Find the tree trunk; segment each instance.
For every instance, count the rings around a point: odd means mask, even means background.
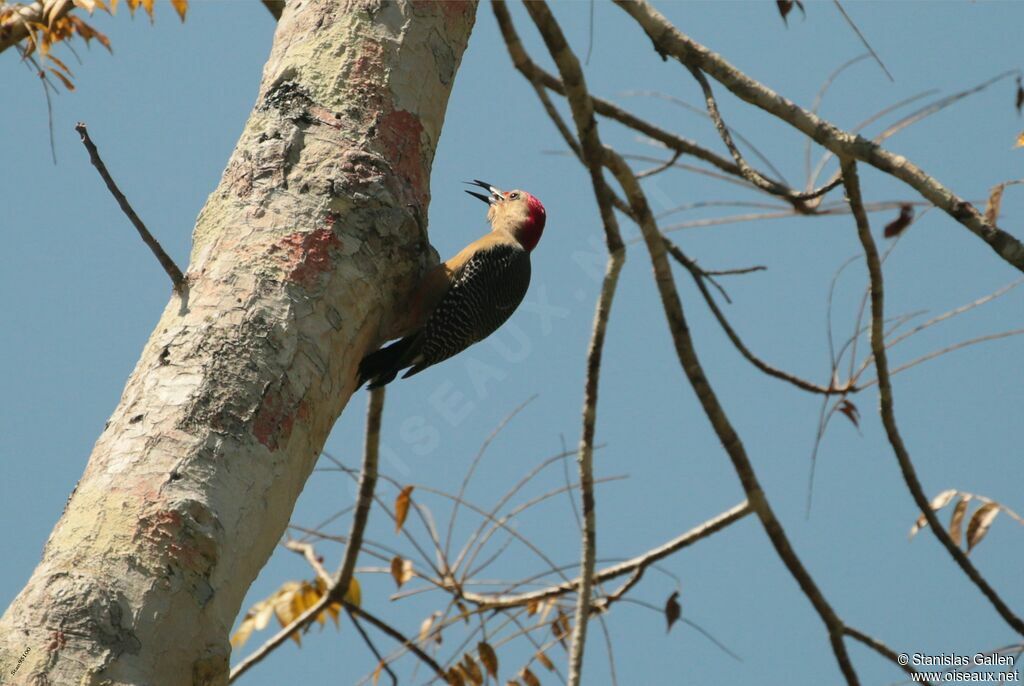
[[[281,18],[253,112],[218,186],[198,217],[185,297],[173,297],[145,348],[30,581],[0,619],[0,682],[33,684],[226,684],[230,649],[227,636],[247,590],[278,541],[331,428],[354,390],[356,365],[368,347],[399,331],[403,324],[392,315],[420,273],[435,259],[425,231],[431,165],[453,80],[475,19],[475,2],[340,2],[336,0],[292,0]]]

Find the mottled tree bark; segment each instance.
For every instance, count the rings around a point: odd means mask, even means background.
[[[476,3],[292,1],[281,17],[255,107],[221,180],[197,220],[186,294],[171,300],[143,352],[30,581],[0,619],[0,681],[23,684],[224,684],[228,673],[228,633],[247,590],[278,541],[331,428],[355,388],[355,368],[365,350],[403,327],[391,314],[434,255],[424,225],[429,199],[429,174],[452,83],[474,20]]]

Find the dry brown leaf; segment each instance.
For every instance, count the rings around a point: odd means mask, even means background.
[[[914,216],[914,210],[912,205],[908,204],[903,204],[900,209],[900,213],[898,217],[885,226],[883,233],[885,238],[893,238],[900,235],[909,227],[913,220]]]
[[[395,505],[396,533],[401,532],[407,517],[411,501],[411,494],[413,490],[414,486],[405,486],[396,498]]]
[[[531,600],[527,602],[526,608],[527,612],[527,616],[531,616],[537,613],[540,607],[542,601],[536,600]]]
[[[540,601],[540,605],[538,607],[539,616],[538,621],[538,625],[543,624],[547,619],[553,609],[555,608],[556,604],[553,598],[550,598],[545,600]]]
[[[934,511],[938,511],[950,503],[958,491],[955,489],[947,489],[936,495],[929,504],[930,509]],[[927,518],[922,514],[916,521],[912,527],[909,534],[909,538],[913,538],[918,532],[922,528],[927,525]]]
[[[950,537],[955,545],[960,546],[962,538],[962,525],[964,516],[966,513],[970,499],[970,495],[963,495],[956,504],[951,517],[948,530]]]
[[[550,671],[555,671],[555,667],[553,663],[543,650],[539,650],[535,656],[536,660],[543,666]]]
[[[858,408],[853,403],[847,399],[843,399],[838,407],[838,411],[847,417],[859,431],[859,420],[860,416]]]
[[[469,652],[464,654],[461,666],[464,674],[473,686],[481,686],[484,681],[483,673]]]
[[[527,667],[523,667],[520,673],[520,676],[526,686],[540,686],[540,681],[534,673]]]
[[[390,566],[390,571],[392,576],[395,581],[398,589],[413,577],[413,564],[411,560],[403,558],[399,556],[395,556],[391,561]]]
[[[666,618],[667,624],[666,632],[670,631],[674,623],[680,619],[681,615],[681,607],[678,599],[679,595],[679,591],[674,591],[669,597],[665,605],[664,613]]]
[[[806,18],[806,14],[802,0],[776,0],[777,8],[781,17],[786,25],[788,26],[788,21],[787,16],[795,5]]]
[[[460,666],[456,665],[449,669],[446,675],[446,679],[449,685],[450,686],[465,686],[465,679]]]
[[[975,546],[979,544],[986,534],[999,512],[999,504],[994,502],[988,502],[977,509],[971,518],[967,528],[967,549],[969,553]]]
[[[567,614],[566,616],[560,608],[558,614],[551,626],[552,633],[560,642],[564,649],[568,650],[568,646],[566,640],[570,633],[571,626]]]
[[[74,91],[75,87],[73,83],[65,76],[59,71],[53,68],[47,68],[47,70],[57,77],[62,83],[68,91]]]
[[[497,679],[498,670],[499,664],[497,655],[492,646],[488,642],[479,642],[477,647],[480,659],[488,673],[492,678]]]
[[[1000,211],[1002,198],[1005,190],[1006,184],[1002,183],[996,185],[991,189],[984,214],[984,221],[991,225],[996,225]]]
[[[439,611],[436,611],[421,622],[419,634],[419,643],[425,643],[431,635],[431,630],[436,619],[442,615]]]

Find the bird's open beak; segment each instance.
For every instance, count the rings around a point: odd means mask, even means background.
[[[466,189],[467,193],[491,205],[503,199],[503,191],[485,182],[478,180],[474,180],[470,182],[464,182],[470,185],[476,185],[489,191],[491,195],[487,195]]]

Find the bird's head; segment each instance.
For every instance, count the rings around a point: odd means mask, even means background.
[[[542,203],[532,194],[521,190],[503,191],[483,181],[466,182],[487,189],[488,194],[467,190],[469,194],[489,204],[487,218],[494,231],[504,231],[510,234],[528,251],[532,251],[541,238],[546,221],[546,212]]]

